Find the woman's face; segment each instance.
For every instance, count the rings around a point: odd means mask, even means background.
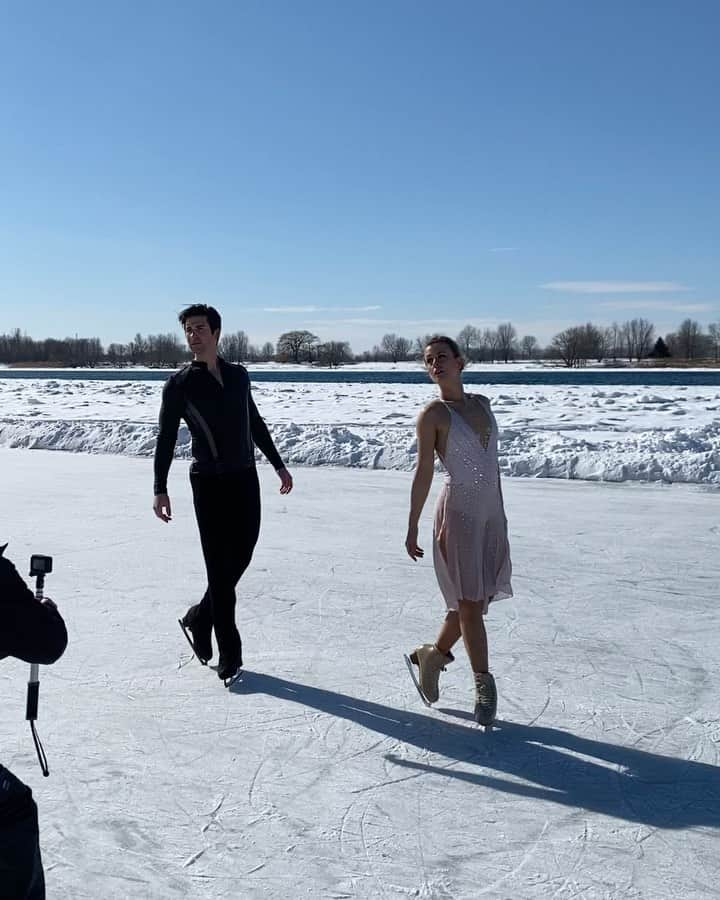
[[[450,346],[443,342],[435,342],[426,346],[424,353],[424,360],[427,371],[433,381],[438,383],[459,378],[463,368],[463,363],[461,358],[455,356]]]

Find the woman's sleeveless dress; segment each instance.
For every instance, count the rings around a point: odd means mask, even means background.
[[[497,452],[498,428],[488,400],[480,397],[490,425],[487,448],[483,446],[482,438],[461,415],[446,404],[451,420],[443,463],[447,472],[445,481],[435,509],[433,540],[433,556],[436,575],[448,609],[458,611],[460,599],[481,603],[485,614],[490,601],[512,596],[510,554],[507,533],[507,524],[500,485]]]

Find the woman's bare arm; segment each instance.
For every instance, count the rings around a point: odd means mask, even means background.
[[[434,457],[437,438],[437,414],[435,406],[430,406],[421,413],[418,419],[416,427],[417,441],[417,461],[411,489],[411,499],[406,546],[408,554],[415,560],[423,556],[424,552],[417,544],[419,519],[430,489],[434,472]]]

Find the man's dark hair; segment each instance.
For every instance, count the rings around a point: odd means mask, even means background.
[[[432,335],[426,342],[425,347],[432,345],[430,344],[442,343],[446,343],[450,348],[454,356],[457,358],[463,359],[463,355],[456,341],[448,336],[442,335]]]
[[[187,319],[196,316],[206,316],[210,329],[213,333],[221,328],[221,317],[218,311],[214,307],[203,304],[194,304],[187,307],[181,311],[178,318],[184,328]]]

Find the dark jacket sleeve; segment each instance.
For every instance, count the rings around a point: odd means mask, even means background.
[[[266,424],[260,415],[255,404],[251,393],[248,394],[248,403],[250,418],[250,425],[252,438],[254,443],[260,450],[272,466],[277,470],[284,468],[284,464],[275,446]]]
[[[181,389],[172,377],[166,383],[163,390],[162,401],[159,419],[159,429],[154,458],[154,495],[167,494],[167,479],[174,452],[180,420],[184,409],[184,401]]]
[[[64,621],[56,609],[37,600],[22,580],[12,564],[7,560],[0,558],[0,657],[13,656],[26,662],[47,665],[55,662],[65,651],[68,638]]]

